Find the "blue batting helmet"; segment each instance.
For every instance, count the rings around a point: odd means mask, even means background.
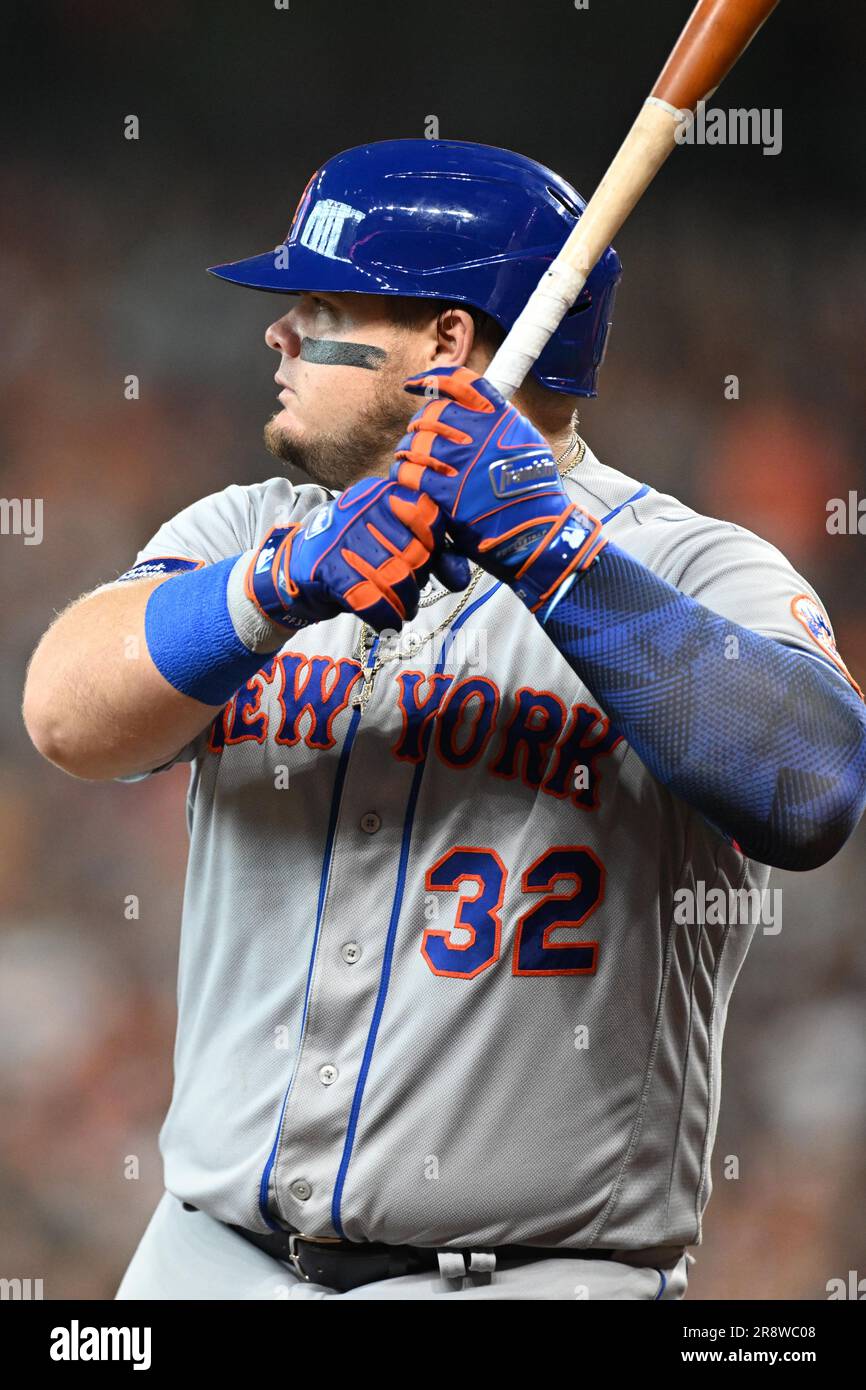
[[[507,332],[585,208],[585,202],[571,185],[541,164],[509,150],[470,142],[421,139],[392,139],[354,147],[331,158],[314,173],[302,195],[284,243],[265,254],[209,268],[218,277],[253,288],[281,292],[353,292],[448,299],[484,310]],[[597,395],[597,375],[604,353],[622,263],[611,246],[595,265],[582,292],[531,370],[539,382],[555,391],[589,397]]]

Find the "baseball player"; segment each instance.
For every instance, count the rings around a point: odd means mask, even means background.
[[[742,527],[700,515],[631,473],[601,463],[575,429],[578,399],[595,395],[621,263],[609,248],[511,404],[482,375],[495,349],[585,206],[574,189],[549,169],[510,151],[464,142],[404,139],[348,149],[310,178],[285,241],[274,251],[213,269],[225,280],[283,295],[265,339],[278,355],[279,408],[265,429],[270,451],[310,477],[230,486],[167,519],[124,574],[72,605],[45,635],[31,662],[24,714],[37,748],[77,776],[134,780],[188,761],[189,862],[181,933],[174,1093],[160,1136],[166,1191],[120,1284],[118,1299],[681,1299],[709,1197],[726,1010],[757,923],[732,909],[759,901],[773,866],[805,871],[830,861],[853,831],[866,800],[866,723],[862,694],[844,666],[819,596],[778,550]],[[681,911],[713,896],[715,914]]]

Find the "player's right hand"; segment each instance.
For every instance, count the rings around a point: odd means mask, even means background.
[[[445,539],[445,518],[431,497],[388,479],[366,478],[351,486],[334,499],[319,505],[302,522],[272,529],[253,556],[245,580],[245,593],[268,618],[293,629],[326,619],[344,611],[357,615],[378,631],[398,629],[417,612],[421,589],[432,571],[451,590],[465,589],[471,573],[464,557],[441,548]]]
[[[406,392],[426,397],[426,404],[412,417],[395,453],[391,479],[430,495],[444,512],[449,532],[459,550],[507,585],[533,613],[542,613],[558,588],[574,574],[591,566],[606,543],[601,522],[569,497],[549,444],[537,427],[481,375],[464,366],[432,368],[403,382]]]

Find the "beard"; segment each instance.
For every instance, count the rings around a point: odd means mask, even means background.
[[[302,469],[312,481],[333,490],[344,490],[363,477],[373,475],[386,476],[398,443],[406,431],[406,425],[418,407],[409,397],[399,391],[397,384],[411,373],[407,371],[392,380],[377,382],[374,397],[363,409],[353,424],[344,430],[322,431],[314,438],[299,438],[277,424],[276,416],[265,424],[264,441],[270,453],[282,461]]]

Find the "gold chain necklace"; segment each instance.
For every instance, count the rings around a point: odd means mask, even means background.
[[[418,633],[404,625],[397,637],[401,640],[396,651],[387,646],[382,654],[381,644],[374,661],[370,662],[368,653],[376,641],[376,632],[363,621],[353,656],[362,666],[363,679],[359,690],[353,697],[352,706],[363,713],[371,696],[375,676],[386,662],[414,658],[419,650],[453,623],[467,605],[484,571],[480,566],[471,561],[472,578],[456,606],[439,625],[428,633]],[[577,455],[567,468],[560,470],[560,477],[569,476],[585,456],[586,444],[575,431],[564,452],[556,461],[558,466],[578,445]],[[446,589],[419,599],[419,607],[427,607],[441,600]],[[404,642],[408,650],[401,650]]]

